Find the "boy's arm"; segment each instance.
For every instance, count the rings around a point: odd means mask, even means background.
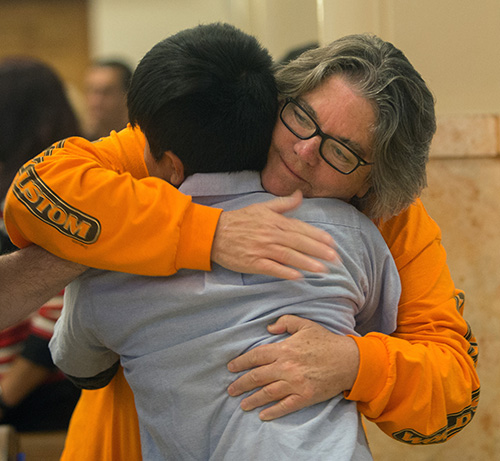
[[[335,258],[331,237],[322,231],[282,216],[284,212],[297,207],[302,199],[298,196],[285,198],[226,213],[221,218],[221,210],[195,204],[171,185],[158,178],[149,177],[143,158],[145,139],[140,130],[129,127],[95,143],[79,138],[70,138],[56,144],[24,166],[17,175],[7,197],[5,216],[6,227],[12,240],[20,248],[35,242],[58,256],[93,267],[147,275],[169,275],[181,268],[209,270],[212,261],[230,269],[252,273],[261,273],[287,278],[297,278],[301,274],[288,265],[311,271],[325,270],[325,266],[309,256],[330,260]]]
[[[64,308],[55,326],[54,333],[49,343],[49,347],[54,364],[80,388],[89,389],[96,389],[106,386],[112,379],[119,367],[119,355],[109,349],[102,341],[99,335],[99,328],[95,325],[93,311],[95,304],[91,296],[82,297],[78,296],[79,288],[79,279],[66,289]]]

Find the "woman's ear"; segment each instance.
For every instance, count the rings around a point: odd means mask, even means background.
[[[181,185],[185,178],[184,173],[184,167],[182,161],[171,151],[164,151],[164,160],[168,165],[168,172],[169,170],[167,181],[171,184],[177,187]]]

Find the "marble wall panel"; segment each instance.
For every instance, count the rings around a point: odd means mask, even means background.
[[[385,435],[372,424],[368,423],[367,431],[375,460],[391,461],[404,459],[410,461],[436,461],[453,459],[470,460],[500,460],[500,374],[500,287],[500,157],[489,159],[436,159],[430,161],[428,169],[428,187],[423,196],[424,203],[431,216],[437,221],[443,231],[443,242],[448,254],[448,263],[456,285],[466,292],[465,315],[477,338],[479,345],[479,358],[478,371],[481,381],[481,396],[476,416],[466,428],[446,443],[431,446],[413,447],[394,441]]]
[[[500,117],[495,114],[477,114],[475,115],[458,115],[438,116],[437,123],[437,130],[431,146],[431,158],[444,157],[494,157],[499,153],[500,137]]]

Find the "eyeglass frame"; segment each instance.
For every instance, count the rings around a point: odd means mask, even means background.
[[[285,98],[284,104],[280,112],[280,120],[289,131],[298,138],[302,140],[306,140],[311,139],[316,136],[320,136],[321,142],[319,149],[319,154],[326,163],[340,173],[344,175],[348,175],[352,173],[361,166],[366,166],[373,165],[375,162],[369,162],[365,160],[360,156],[351,148],[345,143],[334,137],[326,134],[320,129],[319,125],[313,117],[292,97]],[[348,172],[344,172],[334,165],[323,155],[322,150],[323,145],[327,139],[331,139],[343,146],[351,153],[355,156],[358,162],[354,168]],[[310,136],[304,137],[299,135],[287,124],[283,118],[283,112],[288,104],[294,104],[308,116],[313,123],[316,129]]]

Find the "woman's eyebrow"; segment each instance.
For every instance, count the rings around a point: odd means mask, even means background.
[[[318,116],[316,112],[304,99],[300,98],[297,99],[297,100],[301,106],[305,109],[306,109],[307,113],[313,117],[318,124],[317,118]]]

